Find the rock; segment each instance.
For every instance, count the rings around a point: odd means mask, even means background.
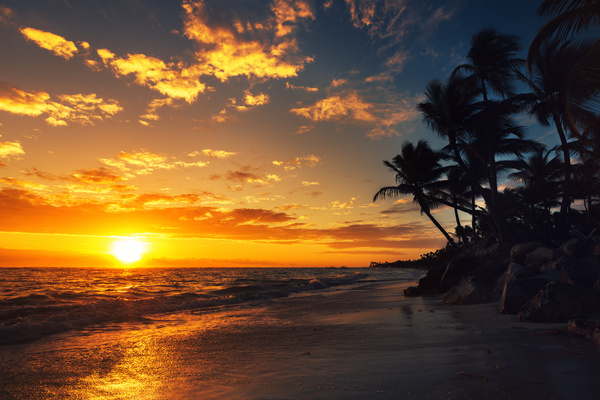
[[[505,314],[513,315],[517,315],[522,306],[532,299],[540,289],[547,285],[548,281],[544,279],[536,277],[536,278],[517,279],[507,281],[503,290],[499,305],[500,311]]]
[[[424,277],[419,280],[419,288],[425,291],[430,293],[439,292],[440,282],[443,275],[445,271],[446,265],[437,265],[429,268],[427,273]]]
[[[526,254],[531,251],[540,246],[540,243],[536,242],[527,242],[525,243],[520,243],[513,246],[510,251],[510,256],[513,261],[518,262],[524,262]]]
[[[544,247],[539,247],[534,250],[526,254],[525,259],[525,263],[527,264],[540,265],[549,261],[552,261],[554,257],[554,250]]]
[[[592,249],[593,241],[589,238],[574,238],[564,243],[561,247],[561,251],[566,255],[576,255],[574,256],[590,253]]]
[[[557,268],[559,268],[561,273],[560,281],[572,282],[583,287],[592,288],[595,282],[600,279],[600,261],[594,256],[590,254],[585,254],[580,257],[568,256],[562,258],[558,261]]]
[[[527,277],[534,275],[534,271],[527,266],[513,262],[509,264],[507,269],[498,280],[494,289],[494,293],[502,293],[507,282],[517,279]]]
[[[534,322],[565,322],[571,319],[579,319],[586,318],[587,312],[584,299],[580,287],[566,283],[560,282],[550,282],[542,289],[519,310],[518,317],[521,321]]]
[[[570,320],[568,323],[568,329],[571,334],[581,335],[589,339],[593,339],[596,343],[600,344],[600,322],[591,320],[580,320]]]
[[[457,285],[453,287],[445,293],[443,300],[443,305],[464,305],[488,303],[492,301],[492,299],[490,291],[482,285],[468,280],[463,280]]]
[[[445,271],[440,281],[440,286],[442,293],[457,285],[461,280],[475,271],[478,265],[479,258],[472,256],[463,256],[451,261],[446,267]]]
[[[421,287],[417,286],[413,286],[409,287],[403,291],[405,297],[413,297],[420,296],[423,294],[423,290]]]

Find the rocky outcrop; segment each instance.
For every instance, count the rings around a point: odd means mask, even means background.
[[[570,319],[585,319],[589,313],[600,312],[600,236],[591,238],[578,238],[560,243],[527,242],[511,246],[497,244],[487,245],[481,244],[446,265],[429,270],[428,274],[420,280],[419,286],[407,289],[407,295],[416,295],[434,293],[444,293],[444,304],[449,305],[472,304],[488,302],[494,298],[494,293],[501,295],[499,303],[500,311],[507,314],[516,315],[523,321],[540,322],[549,322],[566,321]]]

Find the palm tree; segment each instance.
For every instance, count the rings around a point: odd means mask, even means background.
[[[488,102],[488,88],[498,95],[504,97],[509,97],[514,93],[512,82],[515,72],[524,64],[524,60],[520,59],[516,57],[517,52],[521,49],[519,36],[502,34],[493,29],[489,28],[480,31],[472,37],[471,48],[467,55],[467,59],[470,63],[460,65],[454,69],[453,74],[464,71],[470,72],[474,76],[478,78],[481,88],[484,102]]]
[[[493,29],[484,29],[472,36],[471,47],[467,55],[468,63],[460,65],[453,70],[453,76],[464,71],[471,73],[472,77],[476,78],[483,99],[483,103],[479,114],[481,118],[477,126],[480,134],[486,137],[482,142],[488,148],[483,148],[480,157],[485,159],[485,164],[490,171],[489,175],[490,193],[484,197],[487,206],[497,231],[498,238],[500,242],[508,241],[510,234],[502,216],[502,206],[498,200],[497,175],[497,168],[492,146],[494,136],[500,133],[494,129],[505,129],[507,118],[508,102],[495,102],[489,99],[488,90],[504,98],[512,97],[514,90],[512,82],[515,76],[516,70],[523,65],[524,61],[516,56],[520,48],[520,41],[518,36],[499,33]],[[488,118],[493,118],[497,126],[490,124]],[[512,106],[517,105],[513,101]],[[494,115],[500,110],[500,114]]]
[[[557,200],[560,196],[560,187],[559,180],[562,175],[563,167],[562,163],[557,156],[551,157],[555,149],[546,151],[544,147],[540,145],[539,149],[526,159],[522,158],[512,163],[512,167],[517,171],[510,174],[509,178],[515,181],[524,183],[524,194],[527,198],[528,202],[531,206],[542,205],[544,212],[544,219],[547,232],[552,234],[552,225],[550,216],[551,208],[557,204]]]
[[[373,203],[379,198],[398,197],[405,195],[413,195],[413,201],[419,204],[422,213],[426,214],[433,223],[453,246],[457,246],[445,230],[433,216],[430,211],[437,207],[438,203],[432,194],[438,192],[438,181],[446,169],[440,165],[441,154],[432,150],[426,141],[420,140],[415,147],[411,142],[405,142],[401,148],[401,153],[395,156],[391,162],[386,160],[384,164],[391,172],[395,173],[396,186],[389,186],[381,188],[374,196]]]
[[[562,41],[584,32],[593,26],[597,26],[600,19],[600,0],[544,0],[536,13],[540,16],[553,16],[553,18],[543,25],[538,31],[529,48],[527,60],[528,69],[532,70],[535,58],[539,58],[545,44],[554,41]],[[600,88],[600,40],[596,40],[593,44],[589,45],[585,54],[580,58],[578,63],[566,79],[571,105],[567,110],[568,123],[571,127],[572,134],[578,135],[576,124],[585,121],[593,120],[598,117],[590,113],[590,109],[598,107],[598,95]]]
[[[560,140],[563,157],[564,172],[563,195],[560,211],[558,233],[560,237],[567,237],[569,225],[568,218],[570,205],[572,200],[571,185],[571,177],[572,171],[570,158],[570,148],[565,130],[570,130],[571,136],[577,135],[573,130],[569,116],[570,110],[574,107],[571,96],[574,84],[571,80],[574,72],[589,50],[589,45],[583,44],[574,45],[572,41],[561,41],[556,38],[545,43],[532,57],[529,64],[530,78],[520,73],[520,78],[529,85],[532,91],[532,97],[533,102],[529,112],[544,126],[550,125],[550,120],[554,123]]]

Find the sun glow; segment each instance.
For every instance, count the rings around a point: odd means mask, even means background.
[[[112,254],[119,260],[124,263],[133,263],[139,261],[142,257],[146,251],[146,243],[138,238],[125,238],[112,242]]]

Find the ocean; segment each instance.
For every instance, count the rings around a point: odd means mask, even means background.
[[[107,268],[103,269],[83,268],[0,268],[0,345],[15,345],[31,342],[62,333],[84,333],[89,330],[116,329],[121,325],[131,328],[132,324],[147,324],[166,315],[178,314],[179,318],[185,319],[185,313],[203,313],[218,312],[251,303],[259,304],[279,298],[297,295],[312,295],[333,290],[341,290],[376,282],[407,282],[416,280],[423,275],[423,271],[392,269],[242,268],[135,268],[123,269]]]

